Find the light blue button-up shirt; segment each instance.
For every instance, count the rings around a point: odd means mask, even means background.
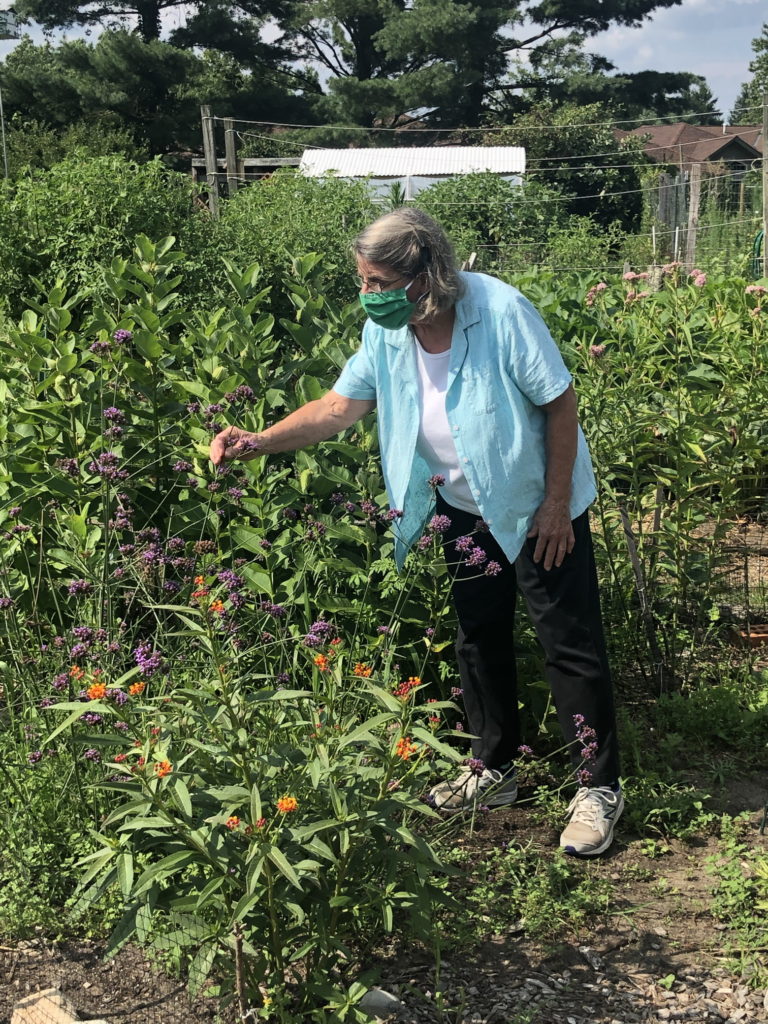
[[[522,548],[534,514],[545,497],[546,447],[546,412],[540,407],[564,393],[572,379],[542,318],[527,299],[513,287],[484,274],[461,273],[465,293],[457,300],[446,396],[446,412],[461,467],[485,522],[510,561],[514,561]],[[414,334],[409,327],[390,331],[366,320],[360,349],[348,360],[333,390],[351,399],[376,400],[383,472],[390,505],[404,514],[395,524],[395,559],[400,568],[410,547],[423,532],[434,506],[433,494],[428,482],[432,471],[417,450],[419,423],[419,396]],[[573,473],[570,511],[573,519],[582,513],[596,497],[595,481],[586,441],[579,427],[577,453]]]

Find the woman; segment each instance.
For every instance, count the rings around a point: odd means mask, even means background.
[[[560,844],[566,851],[585,856],[601,854],[612,842],[614,824],[623,810],[611,679],[605,650],[587,509],[596,493],[587,446],[578,424],[572,380],[544,323],[529,302],[512,287],[486,275],[459,273],[450,244],[438,223],[416,208],[403,208],[383,216],[364,230],[354,243],[361,302],[367,314],[360,350],[348,361],[332,390],[257,435],[230,426],[212,440],[212,462],[301,448],[339,433],[376,407],[384,476],[391,507],[403,511],[396,525],[396,557],[399,567],[435,507],[428,479],[437,482],[437,512],[451,520],[443,535],[446,560],[456,570],[452,593],[460,625],[456,649],[474,757],[455,779],[438,784],[430,793],[436,807],[452,812],[481,803],[493,806],[513,803],[518,793],[512,767],[520,742],[512,625],[517,589],[522,592],[546,655],[546,673],[580,784]]]

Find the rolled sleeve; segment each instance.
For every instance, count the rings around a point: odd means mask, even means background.
[[[350,357],[333,387],[334,391],[348,398],[355,400],[375,400],[377,395],[375,370],[366,343],[364,334],[363,343],[360,349]]]
[[[559,350],[542,318],[529,301],[519,295],[511,312],[510,328],[516,339],[512,356],[511,372],[519,388],[532,403],[538,406],[544,405],[560,396],[573,380]]]

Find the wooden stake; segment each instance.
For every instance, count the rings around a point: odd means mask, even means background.
[[[239,187],[237,157],[237,144],[236,135],[234,127],[234,119],[230,118],[224,118],[225,136],[225,154],[227,174],[227,190],[230,197],[236,193]]]
[[[686,266],[689,271],[693,269],[696,257],[697,232],[701,191],[701,162],[691,163],[688,220],[686,240],[686,253],[685,260]]]
[[[763,93],[762,108],[762,144],[763,148],[762,171],[763,230],[762,251],[762,277],[768,277],[768,93]]]
[[[211,215],[216,221],[219,217],[219,199],[218,170],[215,146],[214,123],[209,105],[202,105],[201,111],[203,143],[208,185],[208,204]]]

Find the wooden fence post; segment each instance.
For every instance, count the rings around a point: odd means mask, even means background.
[[[762,104],[762,144],[763,148],[762,167],[763,234],[762,247],[762,277],[768,277],[768,93],[763,93]]]
[[[693,269],[696,258],[697,232],[701,192],[701,176],[702,166],[700,162],[691,163],[688,220],[686,239],[686,250],[685,261],[686,267],[689,271]]]
[[[203,141],[208,187],[208,204],[211,215],[216,221],[219,217],[219,200],[218,169],[215,146],[214,123],[209,105],[202,105],[201,112]]]
[[[224,118],[225,136],[225,153],[227,176],[227,190],[230,197],[236,193],[239,187],[238,174],[236,133],[234,127],[234,119],[230,118]]]

